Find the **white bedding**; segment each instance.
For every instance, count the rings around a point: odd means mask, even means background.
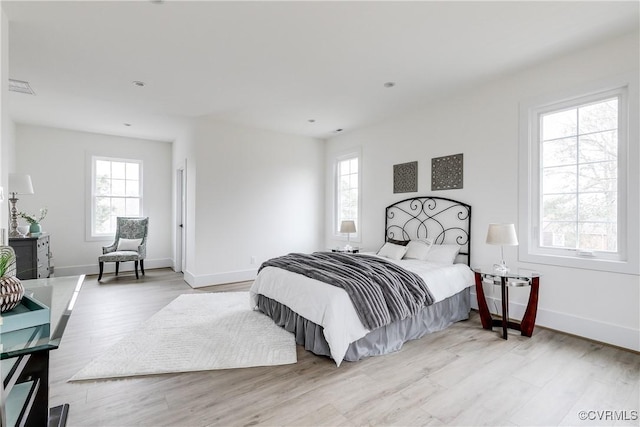
[[[324,335],[336,364],[340,365],[350,344],[366,335],[369,331],[362,324],[347,293],[343,289],[294,273],[274,267],[265,267],[259,274],[250,290],[252,309],[257,309],[257,295],[261,294],[286,306],[301,316],[324,328]],[[436,302],[443,300],[474,284],[474,275],[466,264],[445,265],[416,260],[398,260],[393,262],[421,276],[427,284]]]

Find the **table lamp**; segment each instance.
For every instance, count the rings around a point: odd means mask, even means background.
[[[504,260],[503,246],[514,246],[518,245],[518,241],[514,224],[489,224],[486,240],[486,244],[500,245],[501,251],[501,262],[498,264],[494,264],[494,269],[499,272],[504,273],[508,272],[509,270]]]
[[[34,194],[34,192],[30,175],[26,174],[9,173],[9,190],[10,196],[9,200],[11,205],[11,216],[9,237],[24,237],[17,229],[18,225],[17,218],[18,212],[16,206],[18,200],[17,195],[22,194]]]
[[[341,222],[340,231],[340,233],[344,233],[347,234],[347,244],[344,249],[347,251],[351,250],[352,248],[350,245],[350,234],[356,232],[355,222],[352,220],[345,220]]]

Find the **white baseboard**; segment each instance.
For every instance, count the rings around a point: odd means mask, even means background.
[[[257,273],[257,269],[250,269],[248,270],[244,270],[196,276],[189,272],[188,271],[184,272],[184,280],[193,288],[197,288],[215,285],[239,282],[253,280],[256,278]]]
[[[559,312],[544,309],[539,306],[537,312],[535,325],[547,328],[628,349],[640,352],[640,330]],[[526,308],[526,304],[510,302],[509,307],[509,317],[513,319],[522,319]],[[494,314],[498,307],[498,314],[501,313],[501,300],[486,296],[488,308]],[[471,307],[478,310],[476,293],[471,292]]]
[[[99,274],[99,266],[97,262],[95,264],[87,265],[61,267],[55,266],[54,271],[54,276],[70,276],[83,274],[90,275],[95,275]],[[144,262],[145,270],[159,268],[173,268],[173,260],[167,258],[165,259],[145,259]],[[121,272],[125,272],[134,271],[134,262],[121,262],[119,270]],[[115,272],[115,263],[104,263],[104,273],[111,273]]]

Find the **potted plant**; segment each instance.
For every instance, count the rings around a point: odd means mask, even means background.
[[[22,212],[19,213],[19,216],[26,220],[30,226],[29,230],[30,234],[38,236],[41,232],[41,228],[40,223],[46,216],[48,211],[47,208],[41,208],[39,212],[39,216],[29,214]]]
[[[24,295],[24,288],[21,282],[15,275],[15,253],[11,247],[0,247],[0,314],[11,310],[17,306],[21,301]]]

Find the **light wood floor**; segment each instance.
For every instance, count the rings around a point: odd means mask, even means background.
[[[172,270],[150,270],[138,281],[126,272],[117,278],[107,274],[99,286],[94,275],[88,277],[59,348],[51,353],[50,379],[51,405],[71,403],[68,426],[98,426],[326,425],[638,425],[640,374],[640,355],[544,329],[536,329],[532,338],[526,338],[513,331],[506,342],[495,332],[484,331],[474,311],[469,321],[458,323],[446,330],[406,344],[398,353],[352,363],[346,362],[338,369],[330,359],[316,356],[298,347],[298,363],[293,365],[68,383],[68,378],[179,295],[183,293],[248,290],[248,283],[193,290]],[[580,411],[613,411],[588,413],[589,419],[583,422],[579,418]]]

